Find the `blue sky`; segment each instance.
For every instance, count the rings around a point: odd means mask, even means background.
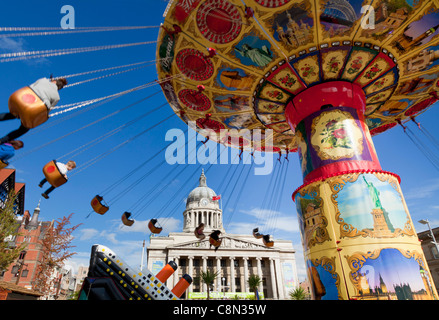
[[[96,243],[105,245],[124,256],[125,260],[134,266],[140,264],[141,243],[150,236],[146,223],[153,217],[168,218],[163,234],[182,230],[182,214],[185,208],[184,199],[197,184],[202,168],[206,171],[207,185],[223,196],[224,223],[227,233],[250,233],[258,225],[261,232],[269,231],[276,239],[291,239],[297,252],[297,267],[300,281],[305,280],[305,270],[295,206],[291,198],[293,191],[303,183],[297,154],[290,154],[288,162],[278,163],[273,175],[254,176],[252,171],[246,179],[250,165],[232,165],[222,164],[202,166],[198,163],[178,166],[165,163],[164,152],[144,165],[146,160],[166,146],[165,135],[171,129],[187,130],[187,126],[176,116],[171,117],[172,109],[167,105],[149,114],[144,114],[165,104],[166,100],[158,85],[153,85],[93,108],[86,107],[55,117],[22,137],[26,147],[19,151],[10,166],[17,170],[16,181],[26,183],[26,209],[32,212],[41,199],[41,220],[53,220],[73,213],[72,225],[83,223],[74,234],[75,256],[69,263],[73,266],[88,265],[91,246]],[[5,2],[1,4],[0,27],[59,27],[62,16],[60,12],[62,5],[67,4],[74,6],[76,27],[130,26],[155,26],[149,29],[25,37],[0,37],[0,53],[73,48],[155,41],[167,2],[158,0],[98,1],[35,1]],[[433,227],[439,226],[437,196],[439,188],[438,171],[411,142],[399,126],[373,138],[382,169],[398,173],[402,180],[401,187],[417,231],[423,231],[426,227],[416,222],[420,219],[429,219]],[[0,97],[3,101],[2,111],[7,111],[7,98],[16,90],[42,77],[66,75],[98,69],[155,60],[155,43],[144,45],[101,51],[0,63]],[[64,89],[60,92],[62,105],[106,96],[152,82],[158,78],[154,61],[149,67]],[[43,178],[42,167],[49,161],[55,159],[67,161],[69,156],[73,155],[79,169],[71,172],[69,182],[52,193],[49,200],[42,199],[38,183]],[[439,111],[434,107],[416,119],[434,136],[439,136],[437,122]],[[91,212],[90,199],[104,191],[105,201],[113,203],[104,217]],[[130,228],[121,226],[120,218],[123,212],[132,210],[136,223]],[[18,127],[18,119],[1,123],[0,136]],[[103,137],[114,129],[121,130],[91,148],[79,149],[95,139]],[[277,182],[285,182],[285,186],[267,191],[272,178],[276,180],[278,169],[282,169]],[[414,124],[409,124],[410,129],[428,144]],[[100,160],[85,168],[80,167],[96,157]],[[98,157],[114,147],[118,148],[103,158]],[[81,78],[73,78],[74,82],[96,76],[90,75]],[[119,127],[134,120],[131,126]],[[141,134],[153,125],[157,126]],[[124,182],[114,185],[125,177]],[[279,198],[281,203],[272,203]],[[136,168],[135,172],[127,177]]]

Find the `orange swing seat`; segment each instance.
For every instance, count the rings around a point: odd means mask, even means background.
[[[222,241],[221,239],[217,240],[211,237],[209,239],[209,243],[215,247],[216,248],[220,246]]]
[[[43,167],[43,173],[45,177],[49,184],[56,188],[66,183],[67,182],[67,178],[60,172],[55,160],[53,160],[49,162]]]
[[[152,233],[157,234],[158,234],[164,229],[161,227],[156,226],[157,220],[158,219],[151,219],[148,224],[148,227]]]
[[[109,209],[109,207],[105,204],[102,196],[97,195],[92,199],[91,204],[92,207],[95,212],[102,215],[106,213]]]
[[[259,233],[259,229],[258,228],[254,228],[256,229],[253,229],[253,236],[257,239],[259,239],[263,237],[263,235]]]
[[[274,241],[270,240],[269,235],[265,235],[263,238],[263,242],[266,247],[273,247],[274,245]]]
[[[35,93],[30,87],[23,87],[12,94],[9,98],[8,104],[10,113],[21,120],[22,125],[29,129],[34,128],[40,125],[45,122],[49,119],[49,111],[44,103]]]
[[[7,161],[1,160],[0,161],[0,169],[6,168],[9,164]]]
[[[129,212],[124,212],[122,216],[122,221],[124,225],[128,226],[132,226],[134,222],[134,220],[133,219],[129,219],[129,218],[131,215],[131,213]]]

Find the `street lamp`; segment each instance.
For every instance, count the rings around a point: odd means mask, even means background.
[[[432,239],[431,244],[432,242],[435,246],[437,251],[438,256],[439,254],[439,245],[436,241],[435,237],[430,225],[429,221],[425,219],[422,219],[418,221],[420,223],[428,226]]]

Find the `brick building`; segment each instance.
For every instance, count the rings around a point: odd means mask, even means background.
[[[39,203],[31,216],[28,210],[26,210],[23,216],[18,232],[20,235],[10,239],[9,238],[10,246],[18,246],[23,243],[27,244],[25,248],[21,253],[17,260],[9,266],[8,270],[3,273],[1,280],[13,283],[31,290],[35,279],[38,266],[41,262],[42,256],[42,250],[41,241],[45,234],[45,230],[51,226],[54,222],[39,221],[39,216],[40,210]]]

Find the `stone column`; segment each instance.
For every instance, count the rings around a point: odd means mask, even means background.
[[[279,259],[275,259],[274,262],[276,273],[277,277],[276,277],[279,295],[279,299],[285,299],[285,287],[283,283],[283,276],[281,272],[281,268],[280,261]]]
[[[206,272],[207,268],[207,261],[208,257],[204,256],[203,255],[202,260],[203,260],[202,267],[203,272]],[[206,292],[207,292],[207,286],[204,282],[203,285],[203,290],[201,291]],[[200,277],[200,279],[200,285],[202,282]]]
[[[173,283],[171,287],[172,288],[176,285],[179,280],[178,273],[179,273],[179,269],[177,267],[177,269],[173,274]],[[177,265],[178,267],[179,265],[179,261],[180,257],[179,256],[175,256],[173,260],[174,260],[174,261]]]
[[[248,257],[243,257],[244,281],[244,285],[242,287],[244,292],[249,292],[248,283],[248,276],[249,278],[248,271]]]
[[[189,261],[188,266],[189,264],[188,269],[188,273],[193,279],[193,262],[194,256],[189,256],[188,259]],[[188,289],[190,291],[188,292],[193,292],[193,287],[191,284]]]
[[[270,264],[270,274],[272,289],[273,295],[273,299],[278,299],[277,289],[276,282],[276,273],[274,267],[274,258],[269,258]]]
[[[216,270],[218,273],[217,277],[216,278],[216,291],[221,292],[221,286],[222,288],[221,280],[222,276],[221,267],[221,257],[216,256]]]
[[[230,281],[231,292],[235,292],[235,280],[234,263],[234,257],[230,257],[230,275],[231,280]]]
[[[260,257],[256,257],[257,263],[257,270],[258,276],[259,276],[261,281],[260,285],[258,289],[258,291],[263,293],[263,284],[262,279],[263,281],[262,273],[261,262],[262,258]]]

